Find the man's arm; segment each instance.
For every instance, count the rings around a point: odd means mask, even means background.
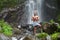
[[[39,16],[38,19],[39,21]]]
[[[39,20],[39,16],[37,16],[38,22]]]

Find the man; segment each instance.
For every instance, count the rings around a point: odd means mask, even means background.
[[[36,9],[34,12],[34,16],[32,16],[33,25],[34,29],[34,35],[36,32],[36,30],[39,25],[39,27],[42,26],[38,23],[39,19],[39,15],[38,17],[37,12]]]

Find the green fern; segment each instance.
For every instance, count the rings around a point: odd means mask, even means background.
[[[11,25],[10,25],[6,22],[3,21],[5,20],[0,20],[0,26],[2,29],[0,31],[5,34],[5,35],[10,36],[14,33],[12,33],[12,29]]]

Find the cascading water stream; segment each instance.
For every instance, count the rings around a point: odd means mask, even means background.
[[[37,12],[37,13],[39,17],[39,22],[42,22],[42,17],[41,10],[42,4],[42,0],[27,0],[26,8],[27,10],[26,11],[28,14],[28,19],[27,24],[32,24],[33,22],[31,19],[34,14],[34,11],[36,8]]]

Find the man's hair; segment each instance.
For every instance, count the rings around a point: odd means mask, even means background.
[[[37,10],[34,10],[34,15],[37,15]]]

